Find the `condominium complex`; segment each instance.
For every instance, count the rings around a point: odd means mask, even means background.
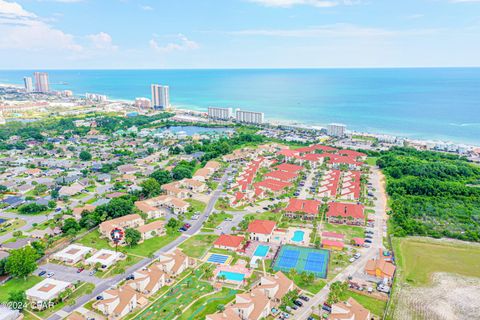
[[[332,123],[327,125],[327,134],[331,136],[342,137],[345,135],[346,127],[347,126],[343,124],[333,123]]]
[[[49,85],[48,74],[44,72],[36,72],[34,73],[35,81],[35,90],[36,92],[45,93],[49,92]]]
[[[237,122],[255,124],[262,124],[264,121],[264,114],[265,113],[261,112],[243,111],[237,108],[236,112],[236,116],[235,118]]]
[[[164,110],[170,107],[169,92],[169,87],[155,84],[151,84],[152,100],[152,105],[154,109],[163,110]]]
[[[219,120],[229,120],[233,117],[233,113],[232,108],[224,108],[212,107],[208,107],[208,116],[210,119]]]
[[[150,109],[151,107],[151,103],[150,99],[142,97],[140,97],[135,99],[135,107],[141,109]]]
[[[33,82],[32,77],[24,77],[24,81],[25,91],[28,92],[33,92]]]
[[[85,95],[87,100],[95,102],[105,102],[107,100],[107,96],[105,95],[96,94],[90,93],[86,93]]]

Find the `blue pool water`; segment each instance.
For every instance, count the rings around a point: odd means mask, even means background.
[[[228,280],[232,281],[236,281],[240,282],[244,280],[246,274],[233,272],[225,271],[220,271],[217,276],[218,277],[223,275]]]
[[[269,246],[265,245],[258,245],[254,253],[254,256],[263,257],[265,257],[267,255],[270,248]]]
[[[294,235],[291,240],[295,242],[299,242],[303,241],[304,237],[304,231],[298,230],[294,232]]]
[[[228,255],[214,254],[213,254],[208,258],[207,262],[222,264],[224,264],[227,260],[229,257]]]

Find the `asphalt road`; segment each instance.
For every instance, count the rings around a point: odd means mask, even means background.
[[[14,231],[18,231],[19,230],[23,232],[25,232],[30,229],[33,228],[33,224],[36,223],[36,224],[40,224],[52,217],[54,216],[52,215],[49,216],[44,214],[34,215],[22,215],[14,213],[2,212],[0,212],[0,218],[9,219],[18,218],[26,221],[25,225],[15,230]],[[12,231],[0,236],[0,243],[4,242],[8,240],[13,237],[13,233],[14,232]]]
[[[383,188],[380,182],[379,169],[374,168],[370,181],[375,189],[374,194],[377,200],[375,202],[375,213],[374,217],[375,221],[374,232],[372,243],[370,248],[365,248],[361,250],[362,256],[341,272],[333,279],[319,292],[307,302],[303,302],[303,306],[294,312],[292,319],[298,319],[303,320],[308,318],[312,314],[312,310],[317,310],[319,305],[322,305],[328,296],[329,286],[334,282],[347,280],[349,276],[358,273],[363,273],[363,270],[368,260],[376,257],[380,248],[383,248],[383,227],[385,224],[385,217],[386,199],[381,192]]]
[[[78,298],[73,306],[67,306],[62,309],[65,312],[70,313],[96,297],[109,288],[113,287],[124,279],[128,275],[139,269],[142,269],[154,261],[162,253],[169,252],[185,241],[191,236],[199,232],[204,222],[206,221],[213,210],[216,202],[222,193],[223,186],[231,170],[230,166],[223,175],[217,188],[213,193],[203,213],[199,218],[192,226],[189,230],[185,232],[177,239],[156,251],[154,255],[155,258],[146,258],[134,265],[128,268],[125,273],[108,279],[103,279],[98,283],[96,283],[96,287],[92,293]],[[59,314],[54,314],[47,319],[50,320],[59,320],[63,318]]]

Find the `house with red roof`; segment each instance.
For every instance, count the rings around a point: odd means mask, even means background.
[[[336,155],[332,155],[328,163],[330,167],[337,168],[342,165],[346,165],[351,170],[359,170],[364,164],[363,162],[359,162],[354,158],[347,156]]]
[[[291,182],[295,180],[298,176],[298,174],[293,172],[289,172],[277,170],[265,174],[264,177],[267,178],[280,181],[287,182]]]
[[[326,215],[329,223],[335,223],[353,225],[364,225],[365,223],[364,206],[360,204],[350,203],[330,202],[328,206],[328,210]]]
[[[352,158],[356,160],[365,161],[367,157],[367,155],[361,152],[356,151],[352,150],[344,149],[346,150],[340,150],[336,153],[343,156],[346,156]]]
[[[271,179],[267,179],[265,180],[264,180],[254,184],[254,188],[257,189],[257,188],[264,191],[268,193],[272,193],[275,196],[282,194],[285,190],[286,189],[292,185],[290,182],[285,182]]]
[[[215,248],[225,249],[227,250],[236,251],[242,248],[242,244],[244,240],[244,236],[239,236],[224,234],[223,234],[219,236],[219,237],[213,244]]]
[[[322,239],[336,241],[344,242],[345,236],[344,234],[340,234],[340,233],[324,231],[321,235]]]
[[[372,259],[368,261],[365,267],[365,273],[369,275],[373,276],[379,279],[383,279],[387,278],[391,281],[393,279],[396,267],[391,261],[391,256],[385,256],[382,249],[379,249],[379,253],[377,259]]]
[[[299,156],[299,152],[295,150],[285,149],[283,149],[279,151],[278,150],[277,155],[281,155],[284,156],[287,161],[289,161],[293,159],[298,156]]]
[[[285,210],[287,216],[292,218],[301,217],[306,220],[311,220],[315,218],[319,213],[319,209],[322,202],[315,200],[307,200],[301,199],[291,198],[287,207]]]
[[[250,239],[251,240],[259,241],[264,242],[270,242],[270,240],[274,231],[276,224],[274,221],[268,220],[254,220],[248,225],[247,232],[249,233]]]
[[[287,163],[283,163],[275,167],[275,169],[281,171],[286,172],[297,173],[305,169],[304,167],[297,165]]]
[[[321,244],[323,249],[338,250],[343,250],[344,246],[344,242],[339,241],[335,241],[327,239],[322,239]]]

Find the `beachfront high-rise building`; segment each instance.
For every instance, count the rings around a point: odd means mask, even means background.
[[[150,109],[151,107],[151,103],[150,99],[142,97],[140,97],[135,99],[135,107],[141,109]]]
[[[160,85],[156,84],[152,84],[151,86],[152,100],[152,108],[160,110],[164,110],[170,107],[169,91],[169,87],[167,86]]]
[[[107,101],[107,96],[105,95],[96,94],[92,93],[86,93],[85,96],[86,96],[86,100],[93,102],[103,102]]]
[[[24,77],[24,81],[25,91],[28,92],[33,92],[33,82],[32,77]]]
[[[208,107],[208,116],[210,119],[219,120],[230,120],[233,116],[233,112],[232,108],[226,108],[212,107]]]
[[[264,113],[262,112],[242,111],[244,110],[237,109],[236,112],[236,116],[235,118],[237,122],[255,124],[262,124],[264,121]]]
[[[332,123],[327,125],[327,134],[331,136],[340,137],[341,137],[345,136],[346,126],[347,125],[336,123]]]
[[[35,81],[35,91],[37,92],[44,93],[48,93],[49,91],[49,85],[48,74],[44,72],[36,72],[34,73]]]

